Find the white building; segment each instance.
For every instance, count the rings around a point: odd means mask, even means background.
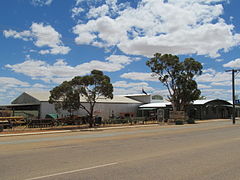
[[[98,99],[94,109],[94,115],[100,116],[104,119],[108,119],[111,115],[118,116],[123,116],[125,115],[136,116],[137,110],[140,105],[144,103],[150,102],[151,95],[143,95],[139,94],[137,95],[129,95],[125,96],[121,95],[114,95],[113,99]],[[12,101],[11,105],[5,105],[13,110],[13,115],[33,116],[35,118],[44,118],[48,114],[57,113],[53,104],[51,104],[48,102],[50,94],[49,92],[25,92]],[[70,114],[66,111],[62,111],[58,113],[59,117],[64,117]],[[81,109],[73,114],[83,116],[87,113]],[[88,108],[88,103],[83,100],[82,103]]]

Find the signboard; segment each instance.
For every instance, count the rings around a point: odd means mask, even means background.
[[[238,100],[235,100],[235,104],[240,104],[240,99],[236,99]]]

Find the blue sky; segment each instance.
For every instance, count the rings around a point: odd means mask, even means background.
[[[10,0],[0,2],[0,59],[0,86],[0,104],[7,104],[24,91],[48,91],[65,80],[69,80],[78,75],[86,75],[93,69],[99,69],[109,76],[114,86],[114,94],[130,94],[141,93],[143,87],[149,93],[162,95],[166,97],[167,91],[158,80],[152,77],[149,68],[144,64],[156,51],[163,54],[170,53],[178,55],[182,60],[187,57],[192,57],[199,61],[203,64],[203,74],[196,79],[203,95],[210,99],[214,98],[231,99],[231,73],[225,73],[225,69],[240,68],[240,18],[239,13],[240,1],[236,0],[134,0],[130,1],[122,0],[61,0]],[[236,88],[237,94],[240,87],[240,74],[236,79]]]

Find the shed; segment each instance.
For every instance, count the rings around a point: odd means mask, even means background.
[[[15,99],[13,100],[11,105],[8,105],[13,109],[20,108],[21,106],[21,112],[26,107],[30,107],[34,109],[37,113],[36,117],[40,118],[44,118],[48,114],[58,114],[59,117],[63,117],[68,115],[69,113],[66,111],[56,112],[55,107],[54,105],[49,103],[48,101],[50,96],[50,92],[24,92]],[[136,115],[138,107],[138,106],[142,104],[142,102],[129,98],[123,95],[114,95],[112,99],[101,98],[97,100],[97,102],[95,106],[94,113],[96,116],[100,116],[104,118],[107,118],[112,115],[117,116],[132,113],[130,114]],[[74,115],[78,115],[82,116],[87,115],[85,111],[81,109],[77,110]],[[83,98],[82,96],[81,101],[86,107],[88,107],[88,103],[84,97]],[[31,106],[34,105],[34,108]]]
[[[232,110],[232,104],[229,102],[225,100],[217,99],[210,99],[208,100],[197,100],[192,103],[188,108],[188,115],[190,118],[197,119],[215,119],[230,118],[231,116]],[[169,102],[162,102],[158,103],[150,103],[139,106],[139,110],[147,110],[151,111],[154,109],[152,109],[153,107],[157,113],[157,109],[164,109],[165,111],[165,118],[168,118],[167,113],[171,107],[171,103]],[[236,114],[237,116],[238,114],[238,110]],[[168,110],[165,109],[168,108]]]

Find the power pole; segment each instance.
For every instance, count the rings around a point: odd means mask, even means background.
[[[232,72],[232,99],[233,103],[232,116],[232,123],[235,124],[235,72],[236,72],[240,71],[240,69],[232,69],[230,70],[226,70],[226,72]]]

